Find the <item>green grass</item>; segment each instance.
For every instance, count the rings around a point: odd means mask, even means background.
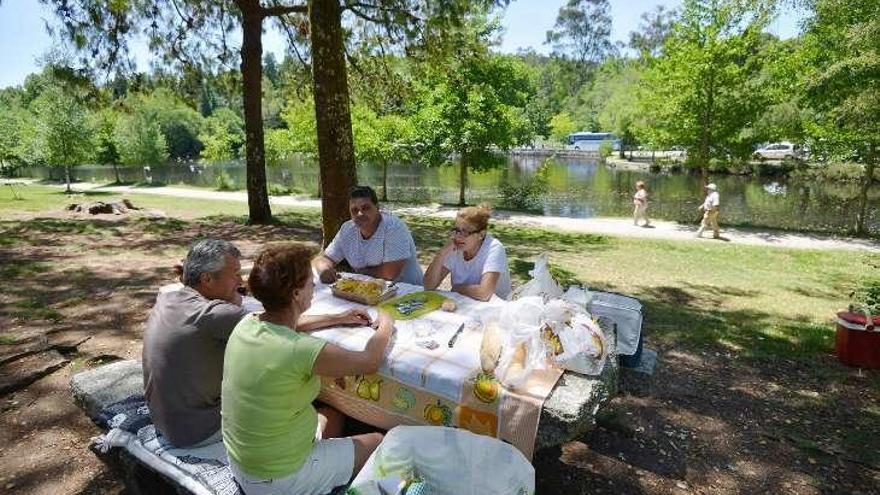
[[[615,291],[639,297],[645,307],[645,332],[652,341],[672,345],[735,351],[741,355],[760,358],[804,358],[833,350],[834,329],[831,320],[835,312],[849,304],[848,296],[861,280],[868,262],[877,259],[877,255],[848,251],[799,250],[703,242],[651,240],[554,233],[545,229],[493,227],[493,233],[506,245],[513,278],[521,282],[526,280],[534,258],[538,253],[548,252],[555,275],[565,285],[580,283],[590,288]],[[445,240],[444,233],[451,224],[447,221],[412,217],[406,219],[414,234],[417,246],[435,251]],[[431,259],[423,253],[422,263]]]

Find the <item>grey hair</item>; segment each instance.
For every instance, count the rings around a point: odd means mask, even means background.
[[[225,255],[229,254],[238,260],[242,255],[238,248],[228,241],[213,239],[204,239],[197,242],[191,247],[183,264],[183,283],[189,287],[196,287],[200,280],[200,276],[205,273],[215,274],[223,270],[226,264]]]

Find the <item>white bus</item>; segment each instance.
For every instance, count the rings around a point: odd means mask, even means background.
[[[607,141],[611,143],[614,151],[619,151],[620,147],[620,140],[613,133],[597,132],[577,132],[570,134],[567,138],[567,144],[566,149],[573,150],[577,150],[598,151],[600,145],[603,141]]]

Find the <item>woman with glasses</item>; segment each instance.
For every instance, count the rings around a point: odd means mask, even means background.
[[[487,233],[488,223],[491,213],[489,205],[483,204],[478,206],[464,208],[459,211],[449,240],[436,256],[426,271],[424,278],[424,286],[426,290],[436,289],[450,273],[452,290],[475,299],[483,301],[489,300],[494,293],[506,300],[511,292],[510,277],[505,248],[500,241]]]

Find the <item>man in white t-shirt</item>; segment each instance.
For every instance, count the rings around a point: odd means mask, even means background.
[[[414,241],[406,224],[394,215],[379,210],[378,199],[374,190],[367,186],[357,186],[350,192],[349,205],[351,219],[343,224],[334,238],[314,263],[321,280],[325,283],[331,283],[337,279],[336,265],[344,260],[357,272],[377,278],[419,285],[423,284],[423,272],[418,262]]]
[[[713,230],[713,236],[716,240],[720,238],[718,219],[720,214],[720,197],[717,191],[717,187],[713,182],[704,187],[708,192],[703,204],[698,209],[704,212],[700,227],[697,232],[696,237],[701,237],[704,230],[709,229]]]

